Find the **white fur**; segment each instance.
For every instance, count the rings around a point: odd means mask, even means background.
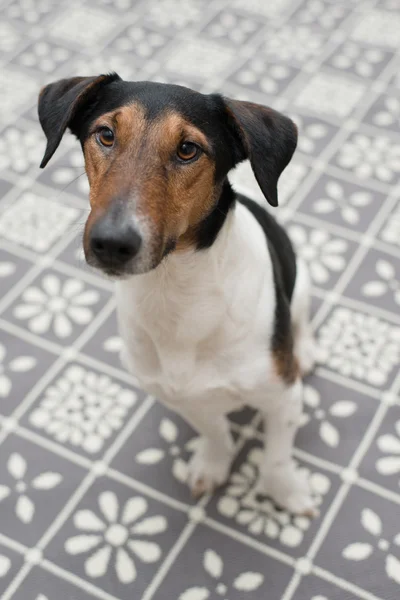
[[[260,483],[278,503],[292,511],[302,513],[312,510],[313,503],[308,489],[293,467],[291,456],[294,436],[300,419],[302,390],[300,379],[291,386],[284,384],[277,374],[269,348],[274,325],[275,295],[271,260],[263,231],[251,213],[242,204],[237,204],[228,217],[217,239],[209,250],[198,252],[172,253],[155,270],[117,283],[117,301],[120,332],[125,344],[124,360],[143,388],[180,414],[203,436],[201,444],[190,465],[189,482],[194,492],[208,491],[225,481],[228,476],[233,454],[233,445],[225,414],[246,404],[256,407],[264,414],[268,422],[266,452]],[[300,265],[292,303],[293,318],[297,333],[296,348],[300,350],[312,340],[308,320],[308,283],[304,268]]]

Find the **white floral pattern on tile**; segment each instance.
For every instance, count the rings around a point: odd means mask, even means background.
[[[2,555],[0,553],[0,578],[5,577],[9,571],[11,567],[11,561],[8,556]]]
[[[365,93],[365,85],[358,81],[350,80],[335,74],[318,73],[312,77],[298,95],[295,102],[297,106],[323,114],[331,115],[342,118],[349,115]]]
[[[351,193],[347,195],[343,186],[337,181],[331,180],[326,183],[325,188],[326,197],[318,198],[313,204],[313,209],[316,214],[323,215],[330,214],[336,210],[340,213],[342,219],[349,225],[355,225],[359,223],[363,208],[371,204],[373,197],[372,193],[364,190]]]
[[[19,55],[18,62],[25,67],[36,68],[47,73],[54,71],[58,66],[64,63],[71,58],[72,52],[68,49],[60,46],[55,47],[44,41],[39,41],[32,45],[25,51]]]
[[[246,42],[249,38],[257,30],[258,26],[257,21],[242,16],[229,11],[223,11],[214,22],[207,26],[206,32],[211,38],[220,39],[226,37],[230,39],[233,43],[242,44]]]
[[[137,560],[146,564],[158,562],[162,556],[162,551],[158,543],[143,538],[155,536],[166,531],[168,523],[166,517],[159,515],[145,516],[148,511],[148,502],[142,497],[138,496],[130,498],[122,508],[115,493],[111,491],[103,491],[98,498],[100,516],[90,509],[79,510],[74,517],[74,525],[81,533],[68,539],[65,544],[65,549],[68,554],[75,555],[87,554],[84,564],[85,573],[89,577],[95,579],[106,575],[110,566],[114,569],[118,579],[123,584],[129,584],[135,581],[137,577]]]
[[[381,297],[388,294],[392,295],[395,302],[400,306],[400,281],[396,274],[396,270],[392,263],[387,260],[381,259],[375,263],[375,271],[378,279],[368,281],[362,288],[362,294],[367,297]]]
[[[382,231],[381,236],[384,241],[388,243],[400,246],[400,204],[390,216],[385,225]]]
[[[12,390],[12,377],[18,376],[18,373],[22,373],[30,371],[37,365],[37,359],[31,356],[23,355],[17,357],[9,361],[6,361],[6,356],[7,352],[5,346],[0,342],[0,400],[9,396]]]
[[[21,36],[17,29],[10,24],[6,22],[2,22],[0,25],[0,51],[4,53],[13,51],[19,43]]]
[[[23,131],[14,126],[7,129],[0,138],[0,170],[5,170],[10,169],[19,174],[24,174],[34,165],[38,165],[38,155],[44,152],[45,144],[44,140],[37,129],[32,129],[29,131]]]
[[[297,13],[296,18],[297,21],[302,24],[313,25],[317,25],[325,29],[331,29],[335,27],[342,18],[346,15],[347,11],[345,4],[335,3],[329,3],[322,0],[308,0],[302,9]]]
[[[212,549],[207,549],[203,556],[203,567],[206,573],[214,580],[212,586],[199,586],[191,587],[186,590],[180,595],[178,600],[208,600],[214,592],[221,597],[225,598],[232,593],[241,592],[240,597],[244,599],[243,592],[252,592],[258,590],[264,583],[264,575],[258,572],[252,571],[245,571],[241,573],[232,581],[227,581],[224,577],[224,562],[221,556],[217,552]]]
[[[54,490],[62,481],[62,476],[58,473],[46,471],[37,476],[27,484],[26,477],[28,466],[26,459],[18,453],[14,453],[9,456],[7,464],[7,470],[12,482],[10,485],[0,484],[0,503],[10,497],[15,498],[15,513],[18,519],[24,524],[30,524],[34,517],[36,508],[34,502],[29,496],[29,489],[42,492]]]
[[[7,16],[11,18],[23,20],[30,24],[36,24],[44,16],[49,13],[53,5],[53,0],[36,0],[33,2],[26,2],[26,0],[15,0],[7,7],[6,12]]]
[[[168,445],[166,450],[156,447],[151,447],[139,452],[136,456],[136,460],[139,464],[148,465],[158,464],[169,455],[172,459],[172,475],[181,483],[185,483],[187,478],[187,462],[181,457],[182,449],[178,442],[179,432],[178,426],[167,417],[161,420],[158,430],[161,439]],[[195,450],[196,438],[184,444],[187,450]]]
[[[385,60],[385,54],[383,51],[376,48],[363,48],[356,44],[351,42],[348,42],[341,48],[339,52],[335,53],[331,60],[331,64],[335,67],[342,70],[346,70],[353,68],[356,73],[362,77],[371,77],[375,75],[377,66]]]
[[[57,185],[63,186],[65,190],[71,183],[75,183],[78,189],[83,195],[87,196],[89,192],[89,186],[87,177],[85,171],[83,156],[81,150],[75,150],[68,153],[68,154],[63,160],[63,165],[58,165],[51,173],[51,180]]]
[[[362,179],[375,177],[384,182],[392,182],[396,175],[400,175],[400,144],[396,144],[388,137],[379,135],[374,137],[370,137],[363,134],[355,134],[347,141],[343,145],[338,155],[337,160],[339,166],[353,171],[358,177]]]
[[[334,399],[327,411],[321,408],[321,397],[319,391],[310,385],[304,386],[304,394],[303,398],[305,407],[309,410],[302,415],[301,426],[307,425],[313,419],[319,423],[319,435],[322,441],[330,448],[338,448],[341,438],[339,421],[342,419],[347,419],[355,414],[358,408],[356,403],[350,400]]]
[[[400,126],[400,102],[399,98],[392,96],[388,96],[384,98],[384,108],[375,113],[372,118],[374,124],[380,127],[391,127],[394,125]]]
[[[233,49],[219,43],[212,41],[208,41],[207,44],[197,39],[193,39],[185,42],[177,42],[165,64],[168,69],[183,76],[189,76],[200,77],[206,79],[220,74],[235,59],[235,53]],[[218,55],[218,62],[214,59]],[[182,62],[182,56],[186,59]]]
[[[381,517],[369,508],[365,508],[361,511],[360,520],[361,524],[364,530],[372,538],[371,542],[355,542],[350,544],[343,549],[342,556],[349,561],[353,561],[360,562],[368,559],[375,551],[379,551],[385,555],[385,571],[388,578],[400,584],[400,560],[396,557],[400,555],[400,533],[394,536],[392,540],[393,547],[390,552],[391,545],[388,539],[382,538],[383,530],[383,526]],[[392,553],[396,552],[397,556]]]
[[[346,259],[344,255],[348,248],[348,244],[345,240],[338,238],[332,238],[329,233],[321,229],[314,229],[310,231],[300,225],[294,224],[289,227],[289,234],[298,251],[299,255],[308,263],[311,276],[314,282],[318,284],[324,284],[328,282],[331,276],[331,272],[339,272],[345,269],[346,263]]]
[[[239,525],[246,527],[251,535],[262,536],[279,541],[281,545],[288,547],[297,547],[302,543],[305,533],[309,529],[311,522],[310,518],[301,516],[291,517],[286,511],[278,510],[269,499],[260,498],[258,485],[259,466],[263,458],[263,450],[256,448],[249,451],[245,462],[240,466],[238,471],[232,474],[223,495],[218,502],[217,508],[219,513],[226,518],[232,519]],[[310,477],[310,482],[318,504],[322,503],[323,497],[329,490],[331,484],[327,476],[320,473],[312,473]]]
[[[15,273],[16,269],[16,265],[10,261],[0,261],[0,278],[5,278],[10,276]]]
[[[29,418],[32,425],[45,431],[59,442],[64,443],[68,442],[77,447],[81,447],[90,454],[99,452],[110,437],[123,426],[124,420],[129,410],[136,402],[136,396],[132,390],[125,389],[106,375],[102,375],[89,371],[78,365],[74,365],[69,367],[57,381],[45,391],[44,397],[37,408],[32,412]]]
[[[288,81],[292,75],[293,71],[289,66],[282,64],[269,64],[259,56],[252,60],[236,74],[235,78],[238,83],[245,86],[256,86],[264,92],[268,94],[275,94],[281,89],[282,85]]]
[[[292,0],[276,0],[273,2],[265,2],[265,0],[247,0],[245,7],[246,12],[252,13],[255,15],[261,15],[269,18],[273,18],[279,16],[287,7],[291,5]],[[235,0],[235,5],[243,11],[243,0]]]
[[[163,28],[175,27],[181,29],[198,20],[202,11],[204,6],[201,0],[193,0],[189,3],[184,0],[152,0],[147,7],[149,21]]]
[[[315,152],[318,140],[322,140],[328,136],[329,130],[328,126],[321,122],[306,123],[302,117],[296,114],[297,115],[289,115],[298,127],[299,134],[297,148],[298,150],[307,154],[311,154]]]
[[[33,286],[26,289],[22,296],[23,302],[16,306],[13,313],[16,318],[27,322],[29,329],[36,334],[44,334],[51,330],[59,339],[66,339],[74,333],[74,327],[88,324],[94,316],[93,308],[99,301],[100,297],[98,292],[93,289],[87,289],[81,280],[69,278],[64,282],[54,274],[47,274],[42,279],[39,286]]]
[[[50,201],[32,192],[25,192],[20,198],[1,213],[0,218],[0,235],[10,241],[32,249],[37,252],[46,252],[70,227],[80,215],[80,211],[74,207]]]
[[[381,452],[387,455],[377,460],[376,464],[376,468],[379,474],[386,476],[388,476],[400,474],[400,419],[394,423],[395,434],[388,433],[380,435],[377,441],[377,446]],[[400,485],[400,479],[399,481],[399,487]]]
[[[268,57],[273,58],[279,61],[291,61],[304,62],[315,56],[320,52],[324,42],[324,37],[319,33],[307,26],[303,26],[283,25],[278,31],[270,35],[265,43],[265,52]]]
[[[138,26],[131,26],[124,33],[120,35],[114,44],[115,48],[119,51],[126,52],[130,52],[136,54],[142,58],[149,58],[167,42],[168,38],[157,32]]]
[[[324,361],[327,366],[343,375],[365,381],[375,386],[382,386],[386,383],[393,369],[398,366],[400,359],[400,329],[374,316],[366,314],[343,307],[337,307],[323,326],[319,330],[318,342],[319,346],[324,352]]]

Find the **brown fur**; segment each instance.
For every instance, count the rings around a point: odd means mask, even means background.
[[[156,120],[148,121],[143,108],[138,104],[133,104],[101,116],[93,125],[93,131],[102,126],[109,126],[115,132],[115,142],[112,148],[101,148],[92,134],[84,144],[85,165],[90,185],[90,201],[92,210],[87,223],[85,233],[85,245],[89,243],[90,231],[93,225],[106,211],[111,204],[118,199],[135,204],[137,217],[144,217],[151,225],[153,238],[157,241],[157,259],[162,255],[168,242],[174,239],[178,250],[194,243],[194,232],[196,227],[211,210],[216,193],[214,182],[215,164],[208,154],[208,143],[204,134],[178,114],[173,112],[165,112]],[[195,162],[182,166],[174,159],[179,144],[188,140],[196,143],[206,150]]]
[[[283,341],[278,348],[273,348],[272,352],[275,365],[276,372],[279,378],[283,380],[286,384],[291,385],[300,377],[300,371],[298,361],[294,354],[292,336],[290,336],[290,339]]]

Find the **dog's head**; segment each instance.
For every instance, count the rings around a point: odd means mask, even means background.
[[[80,77],[61,80],[46,86],[39,96],[39,118],[47,139],[47,146],[41,167],[46,165],[56,150],[67,127],[78,137],[82,145],[90,189],[91,211],[85,227],[84,248],[87,262],[111,275],[119,277],[148,271],[159,264],[168,251],[196,245],[196,235],[202,223],[216,210],[227,173],[238,163],[248,158],[251,163],[255,176],[268,202],[277,206],[277,184],[279,176],[289,162],[296,147],[297,131],[292,121],[272,109],[255,104],[224,98],[219,95],[205,95],[180,86],[146,82],[124,82],[116,73],[95,77]]]

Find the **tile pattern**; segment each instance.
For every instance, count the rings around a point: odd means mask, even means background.
[[[400,311],[400,36],[400,4],[398,0],[141,0],[0,0],[0,596],[5,600],[99,599],[104,600],[201,600],[223,598],[235,600],[383,600],[400,596]],[[41,85],[55,78],[117,70],[124,78],[166,81],[268,104],[293,116],[300,129],[298,152],[279,183],[281,205],[275,214],[287,227],[300,254],[309,264],[313,285],[313,320],[321,348],[319,367],[306,383],[304,416],[294,455],[309,475],[320,505],[319,519],[289,517],[255,492],[262,436],[258,416],[249,410],[232,415],[232,430],[238,451],[230,481],[215,496],[194,501],[185,485],[186,466],[198,439],[189,426],[140,390],[122,367],[111,285],[83,264],[80,239],[87,210],[87,186],[80,149],[69,135],[45,172],[38,168],[45,142],[36,118],[36,98]],[[231,175],[239,191],[261,197],[247,164]]]

